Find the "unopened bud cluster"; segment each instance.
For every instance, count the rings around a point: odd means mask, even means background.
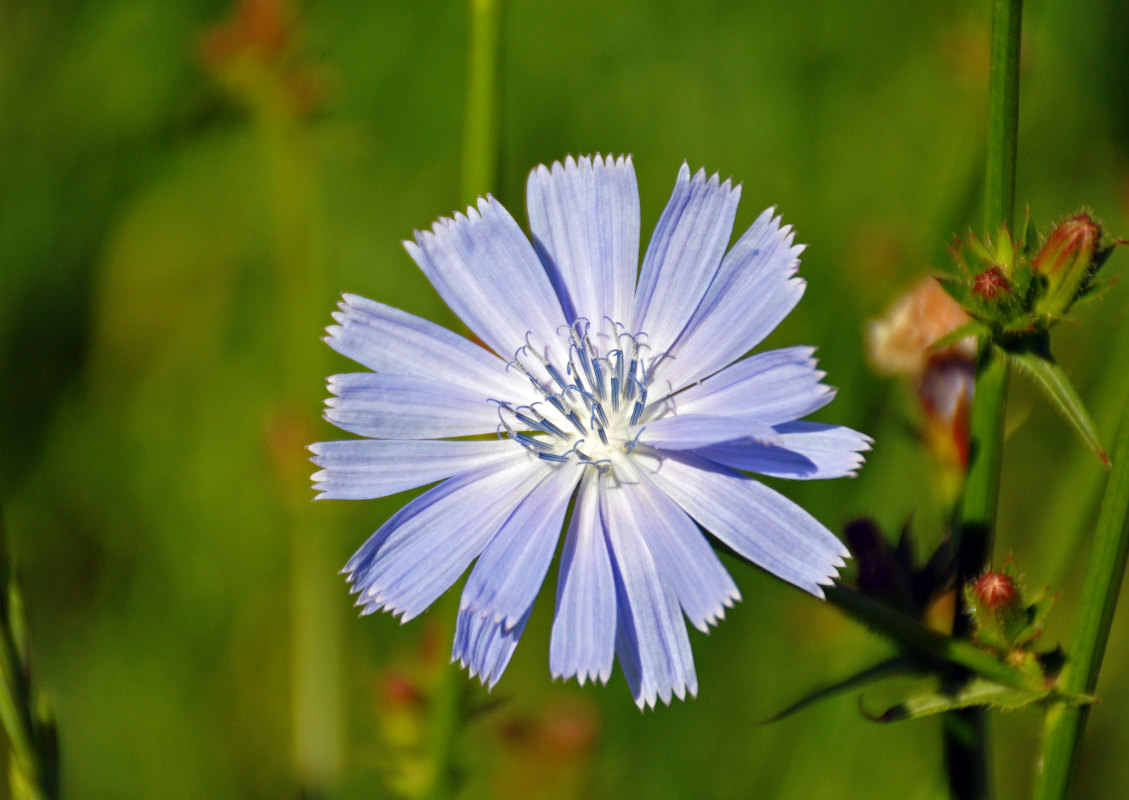
[[[973,237],[967,242],[958,241],[953,250],[957,267],[940,279],[945,288],[972,318],[997,334],[1043,331],[1056,321],[1065,317],[1075,303],[1099,295],[1109,285],[1095,280],[1096,274],[1119,242],[1105,236],[1099,223],[1087,212],[1081,212],[1055,226],[1037,252],[1027,238],[1026,230],[1015,240],[1006,228],[1001,229],[994,242]]]

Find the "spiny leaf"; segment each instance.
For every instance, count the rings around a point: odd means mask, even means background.
[[[1011,710],[1045,700],[1054,693],[1049,689],[1021,689],[1010,687],[979,677],[973,677],[958,686],[949,688],[944,687],[914,695],[878,714],[869,713],[863,706],[860,697],[860,707],[864,715],[876,722],[892,722],[907,719],[915,719],[958,709],[980,706]],[[1074,704],[1091,702],[1090,698],[1063,698]]]
[[[1004,347],[1010,363],[1032,378],[1085,442],[1107,466],[1111,465],[1109,459],[1096,431],[1096,427],[1087,409],[1066,374],[1052,357],[1044,341],[1032,342],[1033,337],[1024,337],[1018,344]]]

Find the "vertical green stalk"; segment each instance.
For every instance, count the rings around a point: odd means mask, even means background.
[[[498,179],[499,147],[501,0],[468,0],[468,60],[466,106],[463,138],[460,201],[467,202],[479,195],[496,190]],[[455,745],[462,728],[465,706],[465,681],[454,666],[440,666],[430,691],[428,749],[431,773],[429,784],[421,796],[435,800],[453,796]],[[435,614],[439,640],[445,644],[453,640],[453,622],[458,610],[457,596],[450,592],[438,605]]]
[[[284,93],[267,90],[253,98],[251,108],[265,158],[265,168],[272,211],[273,264],[281,302],[280,406],[276,409],[271,434],[277,443],[275,456],[289,528],[291,746],[298,780],[304,797],[324,796],[340,769],[343,749],[343,716],[340,685],[342,636],[337,612],[341,592],[336,575],[339,566],[325,513],[314,514],[308,484],[309,466],[303,446],[314,439],[305,422],[315,417],[319,403],[310,376],[325,374],[317,336],[328,299],[323,275],[317,171],[310,134],[302,117],[286,103]]]
[[[1074,639],[1069,651],[1070,656],[1059,680],[1060,690],[1066,695],[1092,694],[1095,690],[1129,553],[1129,408],[1126,409],[1116,446],[1112,471],[1096,528],[1094,541],[1082,588]],[[1061,702],[1050,705],[1046,714],[1042,747],[1034,795],[1039,800],[1059,800],[1066,798],[1076,772],[1081,740],[1089,713],[1089,705],[1075,706]]]
[[[970,460],[957,537],[958,580],[961,584],[987,566],[991,557],[998,500],[1008,373],[1005,358],[990,340],[981,341],[972,414]],[[985,235],[996,238],[1002,226],[1012,229],[1017,143],[1020,39],[1022,0],[993,0],[986,154],[985,195]],[[964,800],[989,797],[990,787],[987,757],[986,720],[982,708],[947,713],[944,722],[946,760],[951,796]],[[958,595],[953,635],[966,635],[968,622]]]
[[[462,152],[461,201],[468,201],[480,194],[495,190],[498,177],[500,112],[499,87],[500,66],[501,10],[502,0],[468,0],[469,21],[469,43],[465,121]]]
[[[1014,202],[1018,120],[1020,51],[1022,0],[992,0],[992,32],[990,62],[985,185],[985,234],[995,236],[1002,225],[1012,229]]]

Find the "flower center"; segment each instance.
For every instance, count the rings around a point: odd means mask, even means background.
[[[563,369],[548,356],[548,348],[539,349],[528,340],[508,366],[526,376],[543,400],[519,407],[499,400],[500,434],[512,439],[543,460],[592,466],[602,473],[611,470],[632,452],[638,442],[639,431],[634,431],[646,407],[647,379],[638,339],[646,334],[626,333],[621,324],[608,321],[599,332],[593,333],[589,321],[581,317],[559,333],[566,339],[568,360]]]

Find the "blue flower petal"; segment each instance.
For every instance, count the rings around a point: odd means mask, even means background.
[[[775,477],[805,480],[853,477],[864,462],[863,452],[870,450],[872,442],[871,438],[847,427],[806,421],[796,421],[776,426],[781,439],[779,446],[768,446],[757,443],[727,444],[715,445],[697,450],[698,454],[708,459],[733,468]]]
[[[316,499],[373,499],[436,482],[461,473],[513,460],[513,444],[503,440],[477,441],[360,439],[317,443],[308,447],[314,455],[311,460],[322,469],[313,475],[314,487],[320,493]]]
[[[664,704],[669,704],[672,694],[680,699],[697,693],[697,680],[684,618],[674,591],[663,579],[646,542],[649,531],[644,528],[643,521],[634,514],[627,495],[634,487],[626,484],[610,485],[605,482],[600,484],[601,502],[616,581],[617,611],[616,651],[637,705],[653,707],[660,698]]]
[[[623,494],[640,530],[646,531],[646,543],[664,580],[672,589],[686,615],[694,626],[704,632],[725,617],[725,610],[741,599],[740,592],[700,529],[669,497],[655,487],[640,473],[636,484],[625,484]]]
[[[434,323],[395,308],[347,293],[333,316],[337,324],[328,327],[325,341],[336,351],[374,371],[436,379],[476,392],[483,397],[505,397],[512,400],[525,397],[530,391],[530,383],[516,373],[505,370],[505,362],[488,350]],[[529,402],[538,398],[529,393]]]
[[[792,347],[756,354],[733,364],[700,383],[686,389],[669,398],[679,416],[692,414],[741,416],[752,418],[769,425],[776,425],[806,416],[823,407],[834,398],[835,390],[821,383],[825,374],[815,368],[814,349],[807,347]]]
[[[483,551],[464,587],[460,610],[477,612],[508,628],[513,626],[532,604],[543,582],[559,539],[568,503],[580,477],[579,471],[566,465],[553,468],[538,485],[531,490]]]
[[[458,613],[452,651],[452,662],[457,661],[468,670],[470,677],[478,677],[490,690],[497,683],[509,662],[528,621],[532,609],[532,605],[509,629],[473,611],[463,610]]]
[[[773,207],[765,210],[725,256],[717,275],[679,340],[671,349],[672,358],[662,361],[662,378],[675,390],[712,374],[756,347],[794,308],[804,293],[805,281],[795,276],[803,246],[793,246],[793,234],[789,226],[781,227],[779,217],[773,218]]]
[[[617,322],[628,323],[632,305],[638,261],[640,218],[638,190],[630,156],[604,160],[598,155],[593,159],[586,156],[574,161],[570,155],[564,163],[554,162],[550,169],[540,165],[530,173],[527,184],[526,204],[534,243],[557,290],[569,321],[581,316],[597,323],[605,317]]]
[[[753,418],[699,414],[679,414],[678,416],[666,417],[651,421],[637,427],[642,431],[647,445],[662,449],[681,450],[695,449],[721,442],[730,442],[736,440],[750,440],[769,445],[778,445],[782,443],[781,435],[771,426]]]
[[[575,676],[582,685],[589,679],[606,683],[610,676],[614,659],[616,607],[615,586],[599,503],[596,472],[589,470],[580,484],[560,560],[556,605],[550,644],[550,669],[553,677],[567,679]]]
[[[531,460],[523,453],[515,453],[515,459],[504,467],[490,466],[454,477],[414,499],[394,515],[360,548],[343,569],[366,614],[384,608],[408,620],[418,615],[451,586],[481,552],[512,512],[550,468],[542,462]]]
[[[413,376],[384,373],[348,373],[328,378],[328,390],[336,396],[326,399],[325,420],[344,430],[367,437],[394,439],[412,439],[452,437],[496,432],[499,424],[498,407],[473,390],[456,387],[446,382]]]
[[[839,540],[805,510],[757,481],[726,468],[687,454],[664,457],[650,478],[699,524],[740,555],[779,577],[818,597],[823,597],[822,585],[830,585],[849,553]]]
[[[657,360],[670,348],[686,326],[717,272],[729,241],[740,195],[740,187],[732,187],[729,179],[720,184],[716,174],[708,179],[704,170],[699,170],[691,180],[688,165],[683,164],[670,199],[656,226],[643,260],[634,305],[634,330],[646,332],[652,360]]]
[[[466,215],[456,214],[454,219],[441,219],[428,231],[416,232],[416,243],[405,242],[405,247],[450,308],[495,352],[509,360],[531,332],[549,338],[544,342],[554,360],[563,364],[566,353],[560,352],[555,333],[566,321],[558,298],[542,265],[528,239],[507,211],[493,197],[479,198],[477,208],[468,208]]]

